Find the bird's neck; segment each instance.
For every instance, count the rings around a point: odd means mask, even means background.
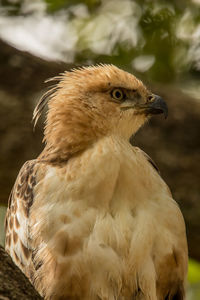
[[[46,160],[51,163],[54,164],[65,162],[74,156],[84,151],[93,145],[97,141],[101,138],[106,135],[107,128],[104,119],[93,115],[81,114],[80,109],[74,109],[72,116],[72,111],[68,114],[66,110],[64,111],[57,111],[56,115],[50,113],[47,118],[47,123],[45,128],[45,132],[44,141],[46,145],[43,151],[39,157],[41,159]]]

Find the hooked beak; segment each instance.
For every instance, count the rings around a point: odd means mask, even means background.
[[[166,103],[161,97],[157,95],[153,95],[153,101],[149,103],[147,103],[146,112],[148,114],[159,114],[163,113],[165,118],[166,119],[168,115],[168,108]]]
[[[146,104],[135,104],[130,102],[130,101],[126,103],[125,101],[121,106],[121,110],[127,110],[133,108],[135,109],[137,114],[143,114],[150,115],[161,114],[163,113],[165,118],[167,118],[168,114],[168,108],[166,103],[160,96],[156,95],[152,94],[154,95],[151,95],[151,99],[150,101],[145,103]]]

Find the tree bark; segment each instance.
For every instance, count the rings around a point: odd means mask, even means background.
[[[0,300],[41,300],[43,299],[34,288],[30,282],[27,278],[21,271],[13,262],[10,256],[6,253],[4,249],[0,245]]]
[[[168,104],[169,108],[169,116],[166,121],[161,117],[154,117],[134,138],[134,144],[140,147],[149,154],[159,167],[162,177],[168,184],[172,191],[174,197],[179,204],[183,213],[186,223],[189,247],[189,254],[194,258],[200,260],[200,187],[199,183],[200,173],[200,140],[199,136],[200,118],[200,103],[190,97],[183,94],[174,87],[164,85],[152,88],[152,91],[162,96]],[[0,61],[1,65],[0,74],[1,79],[0,86],[0,124],[1,140],[0,155],[1,171],[0,176],[1,188],[0,202],[6,203],[11,189],[20,167],[24,161],[36,157],[42,149],[42,131],[41,124],[34,134],[30,122],[34,105],[44,89],[43,81],[48,78],[54,76],[63,71],[69,69],[69,65],[63,63],[49,62],[43,60],[25,52],[19,51],[0,40]]]

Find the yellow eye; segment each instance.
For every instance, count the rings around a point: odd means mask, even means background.
[[[120,101],[124,99],[125,98],[125,94],[124,93],[121,89],[117,88],[116,88],[112,90],[111,94],[112,98],[114,98],[116,100]]]

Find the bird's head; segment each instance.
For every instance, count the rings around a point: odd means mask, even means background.
[[[112,65],[99,65],[101,66],[90,67],[73,70],[65,73],[58,77],[59,83],[43,96],[39,102],[34,112],[34,118],[36,123],[44,106],[48,100],[48,109],[44,140],[52,153],[57,154],[62,152],[62,157],[76,153],[82,150],[104,136],[111,135],[118,135],[128,140],[152,115],[157,114],[164,113],[165,117],[167,116],[167,106],[162,98],[151,93],[144,85],[141,81],[131,74],[120,69]]]

